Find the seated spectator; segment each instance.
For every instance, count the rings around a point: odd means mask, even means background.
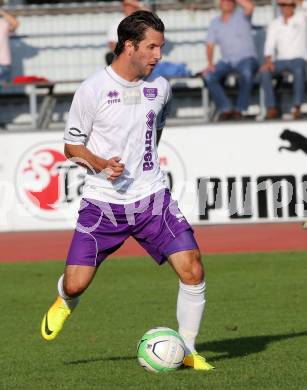
[[[16,30],[19,25],[18,20],[12,15],[0,8],[0,84],[10,81],[11,77],[11,55],[9,37],[10,33]]]
[[[168,61],[162,61],[158,63],[157,63],[152,72],[150,76],[154,78],[160,76],[167,78],[186,77],[190,77],[192,76],[192,72],[187,66],[185,63],[175,63]]]
[[[286,71],[292,73],[293,77],[293,119],[301,118],[301,105],[304,101],[306,43],[306,20],[303,12],[296,12],[296,0],[278,0],[278,4],[281,10],[281,16],[270,23],[265,44],[265,62],[260,69],[261,73],[261,83],[265,94],[266,114],[266,119],[273,119],[278,118],[280,114],[276,104],[276,98],[274,92],[272,81],[272,77],[281,75]],[[272,60],[275,56],[275,61]]]
[[[106,64],[109,65],[111,64],[115,55],[114,52],[118,40],[117,33],[117,28],[119,24],[123,18],[128,16],[134,12],[138,10],[148,10],[148,7],[147,7],[137,0],[122,0],[121,2],[123,15],[119,19],[115,20],[108,32],[107,35],[107,44],[110,50],[106,55],[105,58]]]
[[[219,120],[239,119],[244,111],[248,108],[250,96],[253,84],[254,76],[258,68],[258,63],[255,45],[253,39],[251,25],[251,19],[254,8],[254,3],[250,0],[220,0],[220,5],[221,15],[215,18],[210,24],[206,41],[207,49],[208,67],[204,70],[203,74],[211,96],[220,113]],[[236,72],[239,77],[239,93],[234,110],[221,84],[229,74]],[[214,62],[214,52],[216,44],[220,47],[222,58],[215,66]]]

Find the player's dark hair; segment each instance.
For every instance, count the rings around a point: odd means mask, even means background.
[[[144,40],[146,29],[151,28],[159,32],[164,33],[165,29],[164,25],[161,19],[155,14],[149,11],[141,10],[133,13],[122,20],[119,25],[117,31],[118,37],[118,41],[114,52],[118,56],[123,52],[125,43],[127,40],[132,41],[134,46],[137,47],[140,41]]]

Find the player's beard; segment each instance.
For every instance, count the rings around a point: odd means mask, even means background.
[[[148,66],[144,67],[143,67],[139,69],[138,75],[140,79],[148,77],[152,72],[153,69],[149,69],[151,68]]]
[[[151,67],[149,63],[144,64],[142,61],[138,60],[133,60],[132,59],[131,64],[135,70],[135,74],[136,73],[138,78],[141,79],[148,77],[152,72],[154,68],[155,67]]]
[[[150,75],[153,71],[156,65],[154,66],[149,65],[151,64],[147,64],[144,68],[143,66],[143,71],[144,75],[142,76],[143,78],[147,77],[151,76]]]

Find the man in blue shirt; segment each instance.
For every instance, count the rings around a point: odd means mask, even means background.
[[[243,112],[247,110],[254,76],[258,68],[258,63],[255,45],[252,37],[251,18],[254,8],[254,3],[250,0],[220,0],[220,5],[221,15],[213,19],[209,27],[206,41],[207,45],[207,53],[208,65],[203,74],[211,96],[220,113],[220,120],[239,119]],[[239,78],[239,94],[234,109],[226,95],[221,83],[229,74],[234,72],[238,74]],[[216,45],[220,46],[221,56],[221,60],[216,64],[214,64],[214,54]]]

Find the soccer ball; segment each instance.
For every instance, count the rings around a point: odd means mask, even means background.
[[[142,367],[146,370],[154,372],[159,372],[174,371],[182,365],[185,354],[185,346],[183,340],[177,332],[169,328],[163,327],[156,327],[146,332],[138,343],[137,352],[138,361]]]

